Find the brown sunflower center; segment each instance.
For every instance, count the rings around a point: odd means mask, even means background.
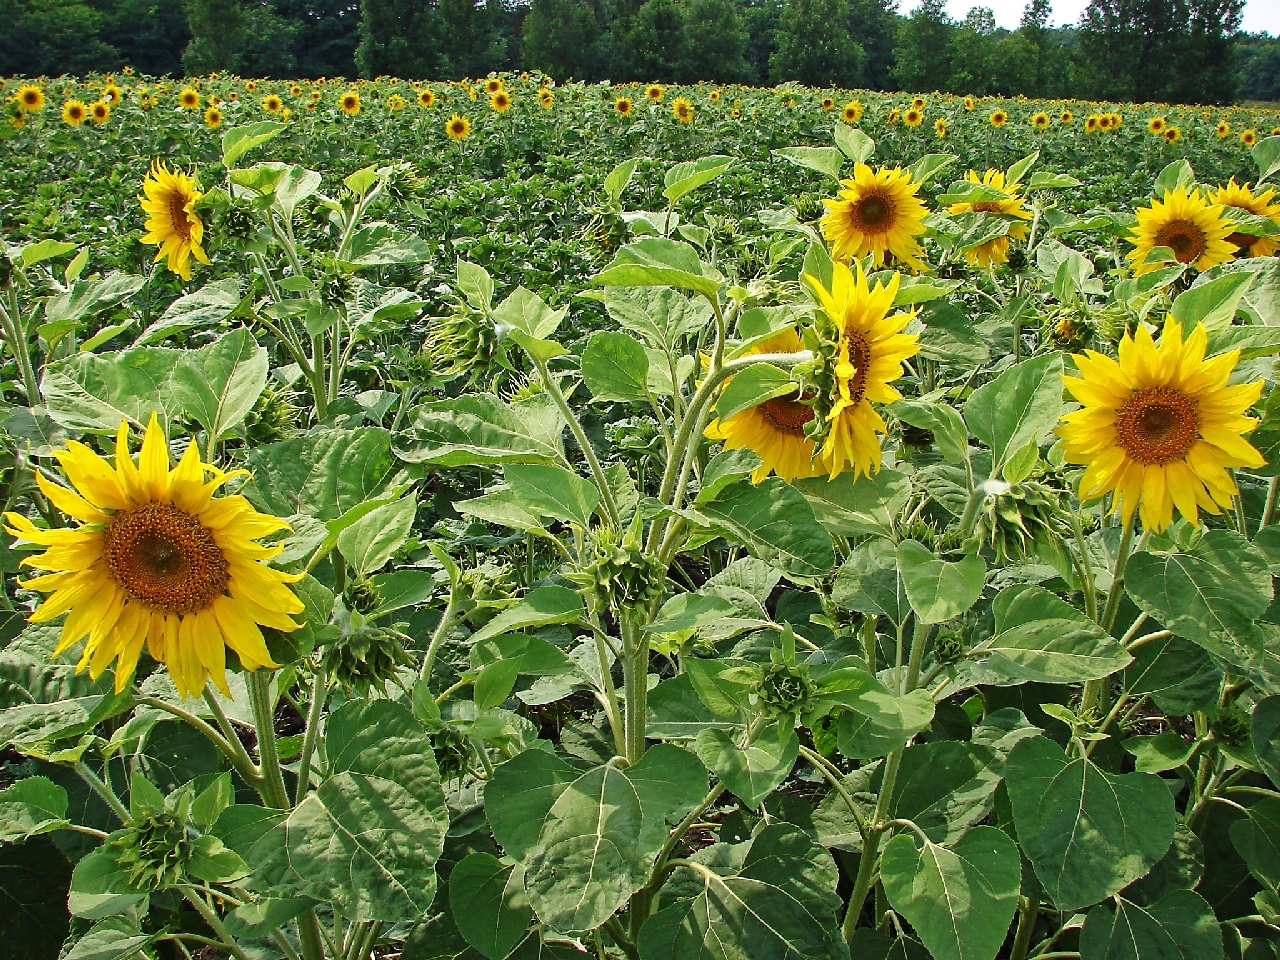
[[[1206,237],[1202,230],[1192,222],[1184,220],[1173,220],[1161,227],[1155,238],[1155,245],[1168,247],[1173,251],[1177,260],[1182,263],[1189,263],[1200,257],[1206,249]]]
[[[167,202],[173,230],[182,242],[190,242],[191,236],[187,213],[185,209],[186,199],[180,192],[172,191],[168,197]]]
[[[867,372],[871,357],[870,347],[864,334],[856,331],[849,331],[843,336],[849,350],[849,360],[854,368],[854,373],[849,382],[850,401],[852,406],[857,406],[864,398],[867,382]]]
[[[1116,431],[1120,443],[1131,458],[1147,464],[1164,464],[1182,459],[1199,436],[1199,420],[1196,401],[1178,390],[1167,387],[1156,387],[1136,391],[1119,411],[1116,420]]]
[[[851,214],[855,227],[862,232],[876,234],[887,232],[893,226],[895,209],[892,199],[879,192],[869,192],[851,206]]]
[[[972,204],[972,210],[979,213],[983,212],[1002,213],[1000,201],[980,201]]]
[[[759,408],[762,414],[772,427],[785,434],[800,437],[804,436],[804,426],[814,418],[814,412],[812,407],[801,402],[793,395],[786,397],[778,397],[761,404]]]
[[[104,530],[103,553],[109,573],[131,598],[164,613],[185,614],[202,611],[224,592],[229,580],[229,565],[211,533],[194,517],[171,504],[152,502],[114,515]]]

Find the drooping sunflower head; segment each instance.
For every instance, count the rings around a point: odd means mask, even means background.
[[[1167,127],[1167,121],[1165,117],[1161,116],[1152,116],[1147,123],[1147,128],[1150,133],[1154,135],[1161,135]]]
[[[644,92],[647,99],[653,102],[658,102],[662,100],[665,90],[661,84],[653,83],[647,85]]]
[[[450,139],[457,141],[465,139],[470,135],[471,129],[471,123],[469,119],[457,114],[455,114],[450,117],[445,126],[446,132]]]
[[[419,105],[425,108],[433,106],[435,102],[435,93],[429,88],[422,88],[418,93],[416,98]]]
[[[634,108],[634,103],[629,97],[616,97],[613,106],[615,112],[622,117],[630,116]]]
[[[204,122],[210,129],[216,129],[222,124],[222,115],[218,107],[214,106],[209,106],[204,113]]]
[[[37,112],[43,110],[45,105],[45,95],[41,87],[33,84],[24,84],[18,88],[16,95],[17,102],[24,111],[31,112]]]
[[[901,168],[881,168],[874,172],[867,164],[857,163],[853,178],[844,180],[836,200],[823,200],[827,210],[821,221],[823,235],[831,246],[834,258],[843,261],[872,254],[876,265],[883,264],[888,253],[914,270],[924,270],[924,264],[919,258],[923,251],[915,238],[924,232],[925,205],[917,195],[921,184],[913,181],[910,172]]]
[[[73,529],[42,529],[20,514],[6,513],[6,528],[13,536],[48,548],[22,564],[47,572],[23,585],[49,595],[31,614],[32,623],[48,622],[66,613],[55,657],[83,639],[86,643],[77,668],[96,678],[114,661],[116,691],[123,690],[132,676],[144,643],[154,659],[165,664],[181,696],[199,696],[208,679],[229,696],[225,675],[226,647],[235,651],[246,670],[277,666],[266,647],[261,625],[288,632],[301,626],[291,618],[305,609],[287,585],[301,578],[265,566],[282,548],[258,545],[256,539],[289,527],[282,520],[257,512],[242,495],[213,497],[224,484],[247,471],[226,472],[202,461],[193,442],[172,470],[167,440],[153,413],[136,463],[129,450],[129,423],[123,422],[117,435],[114,466],[84,444],[73,441],[55,455],[71,486],[66,488],[40,475],[37,481],[49,502],[81,524]]]
[[[1227,240],[1233,229],[1219,204],[1211,203],[1196,189],[1189,191],[1185,185],[1165,192],[1163,199],[1153,199],[1149,207],[1138,208],[1135,212],[1138,221],[1129,238],[1136,248],[1127,255],[1137,276],[1158,268],[1161,263],[1147,263],[1148,255],[1157,247],[1169,247],[1178,263],[1191,264],[1200,272],[1234,259],[1236,247]]]
[[[989,117],[989,122],[996,127],[1002,127],[1007,124],[1009,117],[1008,113],[1002,109],[999,108],[992,111]]]
[[[891,125],[895,125],[899,122],[901,115],[901,110],[897,106],[891,109],[886,118],[886,122]]]
[[[1180,323],[1168,318],[1158,346],[1145,326],[1120,340],[1118,361],[1092,350],[1074,357],[1080,377],[1064,377],[1064,385],[1082,407],[1064,416],[1057,430],[1068,461],[1086,465],[1080,488],[1082,498],[1096,499],[1113,493],[1111,511],[1119,509],[1127,523],[1138,509],[1145,528],[1160,532],[1172,521],[1174,508],[1192,524],[1199,523],[1199,509],[1218,515],[1238,490],[1228,469],[1262,467],[1266,459],[1243,438],[1258,422],[1244,415],[1260,396],[1264,382],[1227,384],[1241,354],[1238,349],[1206,359],[1207,333],[1199,323],[1184,341]]]
[[[361,106],[361,99],[359,93],[354,90],[349,90],[341,95],[339,99],[339,107],[343,113],[353,116],[359,113]]]
[[[1163,136],[1166,142],[1173,144],[1177,143],[1181,138],[1181,131],[1176,125],[1172,125],[1165,129]]]
[[[190,258],[194,255],[200,263],[210,263],[202,247],[204,227],[194,208],[202,195],[194,178],[176,170],[170,170],[161,160],[155,160],[143,184],[144,197],[140,198],[141,207],[149,215],[145,225],[147,231],[140,242],[159,246],[155,261],[167,258],[167,268],[185,280],[191,280]]]
[[[500,89],[490,94],[490,107],[496,112],[503,113],[510,109],[512,102],[512,97],[504,90]]]
[[[828,472],[828,468],[815,457],[815,443],[806,433],[806,427],[815,417],[810,397],[803,396],[798,388],[793,392],[715,420],[706,428],[705,435],[711,439],[724,441],[726,449],[749,448],[759,456],[762,462],[751,474],[753,482],[759,483],[772,473],[789,482],[795,479],[820,476]],[[762,341],[744,352],[743,356],[778,353],[793,353],[804,349],[795,329],[788,328]]]
[[[1042,111],[1034,114],[1031,120],[1031,124],[1034,129],[1039,130],[1047,129],[1050,123],[1050,119],[1047,113]]]
[[[110,105],[102,100],[98,100],[90,104],[88,109],[90,117],[96,125],[101,125],[106,123],[110,120],[111,109]]]
[[[683,97],[677,97],[672,103],[672,115],[681,123],[686,124],[692,122],[694,118],[694,108],[691,102]]]
[[[1025,207],[1017,186],[1006,188],[1004,172],[996,169],[989,169],[981,176],[973,170],[967,171],[966,180],[972,183],[979,184],[999,192],[1000,196],[974,202],[959,202],[948,207],[951,214],[972,213],[998,214],[1012,221],[1006,233],[964,250],[965,259],[972,265],[978,265],[985,269],[990,269],[1007,262],[1010,239],[1025,240],[1030,232],[1025,221],[1032,219],[1033,213]]]
[[[1276,195],[1276,188],[1261,189],[1255,194],[1247,183],[1241,186],[1232,178],[1226,186],[1219,186],[1212,198],[1213,202],[1227,208],[1234,208],[1254,216],[1267,218],[1280,228],[1280,204],[1272,202]],[[1257,236],[1236,228],[1226,239],[1236,247],[1237,256],[1266,257],[1280,249],[1280,239],[1276,236]]]
[[[266,112],[277,113],[283,108],[283,101],[277,94],[268,94],[262,101],[262,107]]]
[[[814,397],[815,416],[807,432],[820,446],[820,456],[832,479],[849,468],[858,476],[879,471],[881,463],[880,436],[888,430],[871,403],[890,403],[902,397],[891,384],[903,374],[902,362],[919,352],[918,335],[902,333],[916,313],[891,313],[901,278],[896,272],[886,286],[878,281],[871,288],[859,260],[856,275],[842,262],[834,264],[831,290],[810,273],[805,276],[822,309],[817,332],[826,345],[820,353],[830,361],[829,376],[820,377],[821,388]]]
[[[61,114],[63,121],[72,126],[78,126],[83,123],[87,116],[87,107],[83,102],[77,99],[72,99],[65,102],[62,108]]]
[[[861,102],[855,99],[847,103],[842,110],[842,118],[846,123],[853,124],[860,122],[864,113],[864,108]]]
[[[178,100],[181,107],[186,110],[194,110],[198,108],[200,104],[200,96],[197,90],[191,87],[186,87],[179,93]]]
[[[908,126],[914,128],[920,126],[924,118],[922,109],[913,106],[906,111],[903,117],[904,123]]]

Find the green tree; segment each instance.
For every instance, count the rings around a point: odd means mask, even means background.
[[[361,0],[360,41],[355,54],[356,64],[362,76],[394,75],[414,79],[433,79],[439,76],[441,53],[438,13],[435,5],[415,0]]]
[[[687,59],[677,72],[688,82],[702,80],[724,83],[744,83],[752,81],[752,70],[745,58],[748,36],[737,0],[685,0],[685,29],[687,36]]]
[[[270,4],[252,4],[245,10],[243,41],[239,52],[237,70],[247,76],[281,79],[297,76],[297,58],[295,53],[300,25],[298,21],[283,17]]]
[[[283,17],[295,22],[298,28],[294,50],[296,56],[298,75],[306,77],[353,76],[356,72],[354,54],[359,39],[360,7],[359,0],[275,0],[276,11]]]
[[[223,70],[234,71],[239,69],[245,30],[245,12],[239,0],[185,0],[187,16],[191,39],[182,56],[183,66],[187,73],[194,75]]]
[[[893,77],[902,89],[914,91],[942,90],[949,87],[952,74],[952,39],[957,27],[945,12],[944,0],[924,0],[900,26],[894,51]]]
[[[848,0],[786,0],[781,13],[777,36],[777,48],[770,59],[770,78],[775,83],[792,80],[813,86],[855,87],[861,85],[863,50],[849,35],[850,10]]]
[[[594,9],[584,0],[534,0],[522,28],[522,65],[527,69],[540,70],[558,79],[596,79],[600,63],[600,28]]]
[[[182,57],[191,37],[186,14],[182,5],[164,0],[106,0],[95,4],[103,16],[99,38],[117,50],[122,64],[131,66],[142,73],[156,76],[181,74],[183,70]]]
[[[103,16],[78,0],[7,0],[0,3],[0,20],[5,26],[0,32],[0,74],[54,75],[109,71],[119,68],[120,60],[118,51],[99,37]]]
[[[680,68],[689,61],[690,51],[685,22],[685,9],[680,0],[646,0],[632,18],[615,22],[616,38],[615,45],[616,67],[620,74],[618,79],[682,81],[686,78],[678,75]]]
[[[907,89],[925,90],[930,89],[942,89],[982,95],[996,92],[991,81],[992,57],[996,43],[994,12],[989,7],[973,7],[960,24],[956,26],[951,35],[949,62],[953,65],[950,77],[941,83],[935,78],[933,83],[913,87],[906,84]]]
[[[1237,94],[1238,75],[1235,66],[1235,37],[1242,19],[1245,0],[1188,0],[1189,14],[1189,31],[1180,45],[1178,62],[1169,91],[1171,100],[1221,104],[1233,102]]]
[[[862,69],[862,85],[877,90],[890,90],[894,88],[892,73],[894,41],[900,18],[896,12],[897,0],[849,0],[849,32],[853,41],[862,47],[864,54]]]
[[[1280,40],[1263,34],[1241,37],[1237,50],[1239,61],[1239,95],[1246,100],[1280,101]]]
[[[743,11],[744,25],[748,35],[744,55],[753,74],[753,83],[763,84],[768,82],[770,58],[777,48],[777,32],[784,0],[746,0]]]
[[[1081,81],[1081,93],[1094,99],[1123,99],[1128,97],[1140,101],[1165,100],[1189,17],[1185,0],[1091,0],[1081,17],[1079,77]]]
[[[475,0],[438,0],[437,10],[442,54],[438,69],[441,77],[478,76],[507,67],[505,43],[499,38],[495,24],[496,0],[480,3]]]

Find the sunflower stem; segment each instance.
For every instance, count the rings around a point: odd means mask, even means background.
[[[1084,595],[1086,614],[1092,620],[1097,621],[1097,605],[1096,588],[1093,575],[1092,563],[1083,533],[1083,526],[1078,511],[1072,511],[1071,516],[1072,531],[1080,555],[1081,575],[1081,588]]]
[[[155,697],[143,696],[138,698],[138,702],[170,714],[186,722],[207,737],[228,759],[236,771],[249,786],[256,787],[262,783],[261,776],[237,737],[233,740],[235,746],[203,719],[182,708]],[[205,697],[211,696],[209,690],[206,686]]]
[[[179,888],[185,898],[197,911],[222,942],[227,950],[238,960],[249,960],[248,956],[226,930],[215,910],[205,901],[188,884],[180,884]]]
[[[1125,519],[1113,571],[1112,580],[1105,607],[1098,624],[1110,634],[1118,612],[1121,598],[1124,592],[1123,585],[1124,574],[1132,548],[1132,543],[1137,514],[1135,510]],[[1106,710],[1109,677],[1086,681],[1082,695],[1082,710],[1087,711],[1096,707]]]
[[[1277,503],[1280,498],[1280,476],[1274,476],[1269,479],[1267,496],[1258,531],[1264,529],[1272,523],[1276,511]]]
[[[261,792],[263,801],[279,809],[288,809],[290,805],[280,766],[274,723],[274,714],[270,691],[272,672],[260,669],[249,672],[246,678],[250,701],[253,709],[263,781]]]
[[[454,621],[458,605],[457,601],[459,584],[453,584],[450,589],[449,598],[445,609],[429,644],[419,676],[420,679],[429,684],[430,673],[439,647],[443,641]]]
[[[131,820],[131,814],[111,788],[100,778],[81,760],[77,760],[74,765],[76,772],[113,811],[122,822],[126,823]]]
[[[295,792],[295,806],[302,801],[309,789],[311,763],[316,744],[319,726],[328,692],[328,679],[322,667],[318,667],[314,676],[311,702],[307,718],[298,770],[298,779]]]

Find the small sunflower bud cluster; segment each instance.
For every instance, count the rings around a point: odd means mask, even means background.
[[[957,630],[949,630],[940,633],[934,641],[933,652],[934,660],[939,664],[951,664],[959,661],[969,650],[963,631]]]
[[[603,251],[611,253],[627,242],[630,235],[629,227],[621,216],[615,212],[609,211],[599,213],[591,222],[588,228],[588,234]]]
[[[170,888],[180,881],[195,849],[195,841],[180,818],[168,809],[148,811],[145,815],[127,824],[124,830],[107,845],[116,863],[125,874],[129,887],[141,891],[154,891]]]
[[[340,272],[327,272],[321,279],[319,284],[320,298],[326,308],[335,309],[345,305],[354,298],[356,290],[355,278],[351,274]]]
[[[426,181],[418,175],[414,165],[406,160],[391,164],[380,171],[384,176],[385,192],[399,203],[420,197],[425,193]]]
[[[256,237],[261,224],[254,216],[252,211],[247,204],[232,201],[225,206],[216,222],[215,233],[235,248],[241,249]]]
[[[1065,507],[1065,492],[1043,483],[1028,481],[1017,484],[1000,485],[999,489],[989,492],[978,518],[975,532],[981,543],[991,547],[1000,563],[1021,560],[1051,547],[1061,540],[1056,521]]]
[[[841,343],[840,329],[822,311],[818,311],[813,325],[802,330],[803,347],[814,354],[812,360],[793,368],[792,377],[799,382],[802,401],[811,405],[815,415],[804,427],[805,433],[813,442],[816,450],[821,450],[831,429],[830,415],[839,397],[836,370]]]
[[[620,536],[615,527],[601,527],[591,533],[591,561],[579,572],[570,574],[569,578],[578,584],[591,605],[596,610],[610,609],[621,611],[660,597],[665,590],[665,567],[657,557],[646,555],[641,544],[639,514],[626,533]]]
[[[1050,312],[1045,319],[1043,327],[1043,335],[1056,349],[1066,352],[1080,352],[1090,341],[1093,332],[1089,321],[1083,311],[1072,305],[1067,305]]]
[[[443,781],[463,778],[467,772],[473,753],[472,746],[463,732],[447,724],[431,735],[434,756]]]
[[[515,591],[510,578],[511,568],[486,563],[463,572],[459,586],[459,594],[455,599],[458,615],[466,620],[474,627],[478,628],[486,623],[499,611],[513,604],[516,600]]]
[[[1229,747],[1243,748],[1251,744],[1251,717],[1233,701],[1219,708],[1217,715],[1209,726],[1216,738],[1222,741]]]
[[[296,395],[288,391],[272,389],[269,385],[262,393],[245,419],[244,426],[247,438],[256,444],[263,444],[289,438],[296,432],[296,425],[301,422],[301,410],[293,401]]]
[[[404,648],[398,633],[377,626],[365,616],[378,602],[366,587],[358,584],[343,595],[335,607],[334,621],[340,632],[339,637],[325,648],[322,660],[324,672],[349,696],[367,697],[371,689],[385,694],[387,682],[395,680],[399,667],[412,665],[414,661]],[[359,604],[367,607],[363,613],[356,608]]]
[[[494,324],[480,312],[461,300],[454,300],[450,315],[432,320],[425,349],[430,355],[435,374],[445,380],[464,378],[467,386],[491,387],[499,378],[505,367],[505,350]]]
[[[753,692],[757,707],[766,717],[774,717],[786,714],[795,715],[803,712],[816,690],[816,685],[808,675],[808,665],[783,662],[770,662],[764,666],[761,679]]]

